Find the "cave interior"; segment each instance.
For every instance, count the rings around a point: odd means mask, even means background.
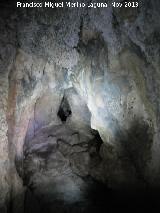
[[[149,209],[154,212],[159,207],[160,183],[160,47],[160,0],[143,0],[131,1],[115,0],[113,5],[111,0],[106,1],[110,7],[104,8],[78,7],[49,8],[17,7],[17,2],[1,0],[0,5],[0,156],[0,213],[77,213],[125,211],[130,212],[145,211]],[[86,5],[96,3],[92,0],[86,0]],[[84,2],[79,0],[77,6]],[[119,2],[123,5],[120,9]],[[33,1],[28,1],[31,5]]]

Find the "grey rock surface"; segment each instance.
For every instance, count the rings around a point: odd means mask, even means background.
[[[87,190],[90,187],[91,183],[89,183],[83,178],[88,178],[92,170],[97,170],[96,166],[100,164],[101,160],[98,151],[94,147],[102,145],[97,141],[93,142],[90,138],[95,138],[94,134],[90,133],[90,137],[88,137],[89,134],[84,135],[84,131],[77,132],[77,130],[72,127],[72,128],[66,124],[62,124],[57,126],[53,125],[45,128],[42,132],[38,132],[32,140],[29,146],[26,144],[24,152],[24,161],[23,170],[24,172],[22,176],[25,184],[30,190],[35,200],[37,199],[42,207],[47,206],[49,212],[54,211],[58,211],[57,207],[65,210],[65,208],[61,206],[62,204],[67,206],[65,211],[69,208],[68,205],[78,205],[75,203],[83,203],[82,206],[86,205],[87,201],[90,202],[86,196]],[[85,141],[81,142],[81,136],[85,137]],[[26,205],[26,211],[29,211],[28,207]],[[54,135],[55,136],[51,135],[51,130]],[[73,139],[76,140],[73,144]]]
[[[59,135],[59,141],[58,145],[61,151],[50,156],[63,161],[57,164],[62,166],[61,170],[68,166],[67,161],[65,166],[64,157],[73,153],[72,157],[73,169],[75,173],[84,176],[89,174],[97,180],[107,184],[113,188],[128,186],[147,187],[145,186],[159,187],[160,179],[160,145],[159,141],[160,135],[160,100],[159,96],[160,90],[160,0],[138,0],[139,8],[116,8],[112,7],[99,9],[85,8],[61,8],[57,9],[35,8],[16,8],[15,1],[8,1],[0,3],[0,121],[1,125],[0,132],[0,211],[6,213],[11,205],[14,212],[23,212],[23,197],[25,189],[22,182],[24,150],[29,147],[31,152],[43,154],[55,148],[55,136]],[[102,162],[96,168],[89,171],[88,167],[90,163],[89,156],[94,154],[94,146],[90,151],[86,151],[85,142],[92,140],[91,128],[98,131],[104,143],[98,152],[102,158]],[[63,97],[67,98],[72,114],[66,118],[67,129],[57,114]],[[33,172],[44,163],[40,158],[35,157]],[[46,144],[44,139],[46,128],[52,138],[48,137]],[[52,165],[49,159],[47,166],[52,170]],[[73,191],[78,192],[79,188],[75,184]],[[53,125],[58,125],[54,133],[52,129]],[[68,176],[68,182],[75,182],[72,178]],[[35,138],[40,143],[33,146]],[[84,165],[80,163],[81,158],[85,160]],[[83,146],[78,147],[79,141]],[[77,182],[82,179],[77,178]],[[66,188],[68,183],[66,178]],[[9,200],[13,200],[12,205]],[[16,166],[19,174],[17,174]]]

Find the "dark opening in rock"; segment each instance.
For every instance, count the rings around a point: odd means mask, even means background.
[[[64,96],[62,100],[57,114],[59,118],[60,118],[62,122],[66,122],[67,118],[72,114],[70,106],[66,97]]]

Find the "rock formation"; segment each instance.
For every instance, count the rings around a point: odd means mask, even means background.
[[[160,183],[160,111],[160,22],[160,0],[140,0],[138,8],[116,8],[112,7],[100,8],[77,7],[73,8],[66,7],[60,8],[17,8],[15,1],[1,1],[0,6],[0,145],[0,212],[28,212],[45,212],[60,212],[62,203],[70,212],[87,212],[86,208],[90,209],[90,199],[86,193],[96,181],[99,188],[102,184],[110,189],[135,189],[158,188]],[[40,210],[38,204],[44,202]],[[79,203],[72,208],[71,203]],[[107,4],[111,4],[112,0],[107,0]],[[86,0],[86,4],[94,1]],[[30,204],[30,210],[26,209]],[[46,205],[49,209],[43,209]],[[124,2],[116,0],[114,2]]]

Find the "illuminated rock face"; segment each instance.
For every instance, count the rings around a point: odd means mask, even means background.
[[[24,152],[24,157],[23,174],[19,173],[23,179],[26,186],[28,186],[28,191],[25,196],[28,196],[28,203],[25,203],[26,212],[30,212],[30,203],[33,199],[37,200],[38,206],[46,212],[61,211],[78,210],[79,206],[85,208],[86,204],[91,207],[94,204],[90,204],[91,200],[88,196],[89,190],[94,182],[90,176],[94,173],[101,161],[100,156],[98,152],[102,142],[97,133],[85,128],[81,129],[77,128],[70,123],[66,121],[66,124],[56,125],[51,125],[40,130],[37,133],[29,143],[31,144],[25,143]],[[29,197],[29,190],[31,195]],[[34,209],[35,212],[38,209]]]
[[[140,8],[116,9],[112,8],[102,9],[63,9],[47,10],[42,8],[38,10],[14,9],[14,1],[7,5],[2,3],[0,19],[0,93],[0,119],[1,123],[0,134],[1,138],[0,149],[0,212],[6,212],[11,198],[13,211],[22,213],[22,203],[24,191],[22,180],[24,174],[23,161],[24,155],[23,151],[26,147],[31,145],[37,133],[45,127],[55,125],[68,125],[83,131],[83,135],[90,135],[91,128],[98,131],[103,141],[98,151],[101,161],[89,174],[98,181],[105,183],[112,188],[156,186],[159,184],[160,173],[159,122],[160,116],[159,112],[160,74],[159,41],[160,33],[159,15],[160,1],[142,0]],[[58,114],[63,98],[67,100],[69,107],[69,111],[63,111],[66,117],[66,124],[62,122]],[[73,159],[75,167],[82,168],[78,157]],[[19,175],[16,173],[15,162]],[[86,154],[83,158],[87,159]]]

